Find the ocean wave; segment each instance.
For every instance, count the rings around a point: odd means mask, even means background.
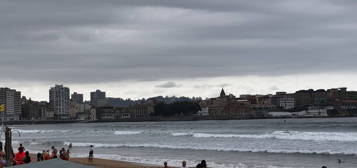
[[[192,133],[172,133],[172,136],[191,136],[194,134]]]
[[[29,133],[66,133],[71,131],[69,130],[28,130],[18,129],[14,129],[14,131],[17,131],[21,133],[26,133],[24,134]]]
[[[274,131],[274,132],[262,134],[223,134],[201,133],[172,133],[172,136],[191,136],[197,138],[242,138],[261,139],[265,139],[269,138],[272,139],[293,140],[298,140],[319,141],[330,141],[351,142],[357,142],[357,133],[355,132],[311,132],[289,131]]]
[[[133,135],[140,134],[143,132],[141,131],[115,131],[114,134],[117,135]]]
[[[208,146],[204,146],[188,144],[177,145],[165,144],[148,143],[146,144],[118,144],[96,143],[88,143],[72,142],[73,147],[88,147],[92,145],[96,148],[119,148],[123,147],[136,148],[152,148],[169,149],[192,150],[204,150],[213,151],[236,152],[244,152],[265,153],[269,153],[292,154],[315,154],[338,155],[357,155],[357,151],[344,151],[330,150],[330,149],[314,151],[315,150],[297,149],[265,149],[263,148],[259,149],[255,149],[235,147],[230,147]],[[67,146],[71,143],[69,142],[64,142],[63,144]]]

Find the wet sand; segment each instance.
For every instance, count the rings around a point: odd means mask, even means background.
[[[120,161],[110,160],[94,158],[92,162],[88,161],[88,158],[71,158],[70,161],[75,162],[80,164],[89,165],[102,168],[160,168],[157,166],[153,166],[143,165],[135,163],[124,162]]]
[[[133,163],[120,161],[103,159],[95,158],[90,162],[89,163],[88,158],[71,158],[70,161],[81,164],[86,165],[88,165],[101,168],[160,168],[160,166],[153,166],[145,165],[137,163]],[[30,154],[32,162],[38,162],[36,161],[37,156],[34,154]]]

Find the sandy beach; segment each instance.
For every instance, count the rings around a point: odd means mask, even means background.
[[[95,158],[90,162],[89,163],[88,158],[71,158],[70,161],[81,164],[88,165],[101,168],[159,168],[159,166],[151,166],[137,163],[133,163],[120,161],[103,159]],[[32,162],[37,162],[36,157],[37,159],[36,154],[30,154]]]
[[[87,158],[71,158],[70,161],[82,164],[94,166],[104,168],[160,168],[157,166],[151,166],[143,165],[135,163],[132,163],[120,161],[111,160],[94,158],[93,161],[89,162]]]

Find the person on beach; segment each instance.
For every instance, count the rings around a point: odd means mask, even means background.
[[[60,159],[65,160],[65,157],[64,159],[65,156],[64,157],[65,154],[65,149],[63,148],[62,147],[59,153],[60,153]]]
[[[45,151],[44,149],[43,154],[43,160],[49,160],[50,158],[49,150]]]
[[[66,153],[65,154],[65,159],[63,159],[68,161],[70,158],[70,149],[67,149]]]
[[[182,161],[182,167],[180,168],[186,168],[186,161]]]
[[[18,153],[16,153],[15,157],[14,161],[15,159],[15,165],[19,165],[24,164],[24,159],[26,155],[24,151],[23,150],[24,148],[19,147],[18,149]]]
[[[164,162],[164,168],[168,168],[168,163],[166,162]]]
[[[20,150],[20,147],[22,151],[25,151],[25,149],[22,144],[20,144],[18,150]]]
[[[25,153],[25,158],[24,156],[23,162],[26,164],[31,162],[31,158],[29,153],[27,150]]]
[[[201,163],[196,166],[196,168],[207,168],[206,161],[204,160],[202,160]]]
[[[42,153],[38,152],[40,153],[37,153],[37,162],[43,161],[43,157]]]
[[[53,159],[57,158],[57,153],[58,153],[57,149],[53,146],[51,147],[52,151],[51,158]]]
[[[91,161],[93,160],[94,154],[93,145],[90,145],[89,154],[88,160]]]
[[[5,152],[3,150],[2,145],[0,148],[0,168],[6,167],[7,165],[7,163],[5,159]]]

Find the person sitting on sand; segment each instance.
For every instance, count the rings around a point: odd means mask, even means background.
[[[51,158],[53,159],[57,158],[57,153],[58,153],[57,149],[53,146],[51,147],[52,151]]]
[[[26,164],[31,162],[31,158],[29,153],[27,150],[25,153],[25,157],[23,159],[24,163],[26,163]]]
[[[65,151],[65,159],[63,159],[68,161],[70,158],[70,149],[67,149],[66,153]]]
[[[7,163],[5,159],[5,152],[4,152],[2,147],[0,147],[0,168],[6,167],[7,165]]]
[[[196,168],[207,168],[206,161],[204,160],[202,160],[201,163],[196,166]]]
[[[37,162],[43,161],[43,156],[40,152],[38,153],[37,154]]]
[[[62,147],[59,153],[60,153],[60,159],[65,160],[65,155],[64,157],[65,153],[65,149],[63,148]]]
[[[43,160],[49,160],[50,159],[49,150],[45,151],[43,153]]]
[[[182,161],[182,167],[180,168],[186,168],[186,161]]]
[[[88,160],[91,161],[93,160],[94,154],[93,145],[90,145],[89,155]]]
[[[18,151],[18,153],[16,153],[15,158],[15,164],[18,165],[24,164],[24,159],[26,155],[24,151],[22,150],[25,148],[20,148],[19,146]]]

